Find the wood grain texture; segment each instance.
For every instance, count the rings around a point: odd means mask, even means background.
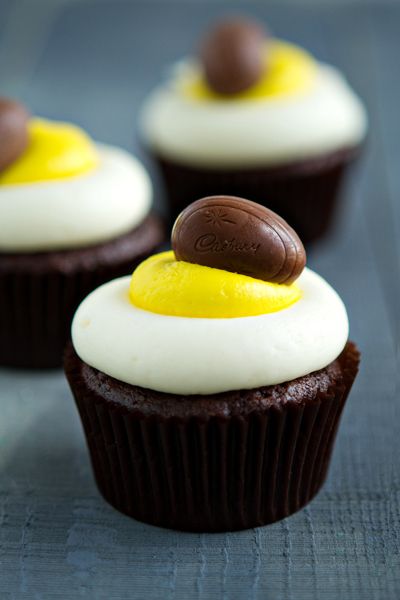
[[[79,421],[62,373],[31,374],[0,370],[0,598],[45,600],[77,598],[154,600],[195,598],[201,600],[338,600],[396,600],[400,595],[400,454],[398,440],[399,404],[399,326],[400,124],[400,86],[398,80],[400,6],[396,3],[335,5],[296,2],[291,5],[235,4],[268,20],[272,31],[305,45],[319,57],[340,66],[367,103],[372,124],[364,158],[347,187],[343,211],[335,233],[309,256],[309,263],[334,285],[348,306],[352,338],[358,342],[363,355],[361,371],[343,417],[330,474],[322,491],[306,509],[282,522],[264,528],[232,534],[196,535],[165,531],[136,522],[116,513],[100,498],[93,481]],[[99,139],[137,149],[133,120],[140,102],[159,77],[164,65],[184,54],[208,21],[225,11],[224,3],[204,2],[60,2],[41,2],[26,3],[23,23],[15,16],[10,22],[15,31],[0,35],[0,53],[5,39],[9,60],[0,62],[2,91],[16,93],[41,115],[76,120]],[[30,18],[36,10],[48,17],[39,41],[30,31]],[[29,56],[13,54],[23,33],[29,34]]]

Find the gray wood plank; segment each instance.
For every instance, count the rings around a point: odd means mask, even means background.
[[[187,599],[297,599],[396,600],[400,592],[400,505],[398,424],[398,333],[399,267],[398,263],[399,121],[397,117],[400,89],[395,77],[400,46],[396,28],[400,18],[399,6],[330,6],[266,4],[238,3],[238,7],[268,19],[272,30],[305,45],[322,59],[339,65],[365,99],[371,116],[371,131],[363,161],[345,190],[344,209],[335,233],[311,253],[308,262],[334,285],[348,305],[352,336],[359,344],[363,354],[362,368],[344,415],[330,474],[324,489],[306,510],[274,526],[235,534],[193,535],[165,531],[138,523],[116,513],[99,497],[93,481],[79,421],[62,374],[31,374],[0,370],[0,595],[5,598]],[[134,129],[135,113],[142,99],[159,76],[165,64],[184,54],[205,24],[226,9],[221,3],[143,2],[75,3],[62,9],[32,66],[18,82],[20,95],[38,112],[47,116],[72,119],[84,125],[97,138],[138,149]],[[2,74],[5,87],[13,83],[11,72]]]

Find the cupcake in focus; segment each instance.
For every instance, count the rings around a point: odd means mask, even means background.
[[[172,69],[168,79],[152,92],[145,102],[140,121],[143,140],[159,164],[164,177],[171,214],[174,218],[184,207],[184,201],[191,202],[199,197],[219,193],[248,197],[276,211],[298,232],[305,244],[325,235],[333,219],[344,173],[358,154],[367,129],[367,119],[363,105],[339,71],[316,60],[302,48],[268,35],[259,24],[243,19],[228,19],[218,24],[203,38],[197,58],[184,59]]]
[[[31,117],[23,106],[11,100],[0,99],[0,366],[41,368],[61,366],[63,349],[69,336],[72,316],[80,301],[92,290],[103,282],[127,273],[156,249],[163,240],[163,230],[159,219],[151,213],[152,191],[150,180],[142,165],[131,155],[116,147],[94,143],[84,131],[74,125]]]
[[[324,482],[342,409],[358,370],[359,354],[354,344],[348,340],[348,319],[344,305],[334,290],[318,275],[305,267],[305,250],[295,232],[283,219],[263,206],[238,198],[217,196],[200,200],[186,208],[176,221],[172,235],[173,250],[152,256],[137,267],[132,276],[116,279],[95,290],[80,304],[72,324],[72,342],[65,354],[65,369],[83,424],[97,485],[106,500],[119,510],[139,520],[164,527],[192,531],[230,531],[268,524],[292,514],[311,500]]]

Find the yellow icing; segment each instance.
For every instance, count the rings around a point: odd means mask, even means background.
[[[228,318],[252,316],[279,311],[291,305],[301,297],[301,292],[297,284],[283,285],[266,282],[243,275],[177,260],[173,251],[167,251],[153,256],[141,263],[132,275],[129,294],[132,304],[142,309],[160,314],[175,316],[203,318]]]
[[[232,95],[220,95],[210,88],[200,70],[184,75],[181,83],[183,93],[193,99],[205,101],[232,100],[258,100],[283,96],[289,96],[307,91],[312,85],[316,71],[316,62],[310,54],[301,48],[289,43],[274,39],[266,43],[265,50],[265,70],[263,75],[257,83],[243,92]]]
[[[30,140],[27,150],[20,157],[0,174],[0,184],[19,184],[66,178],[87,173],[96,167],[98,163],[98,158],[96,150],[89,136],[80,128],[71,124],[50,121],[34,118],[28,123]]]

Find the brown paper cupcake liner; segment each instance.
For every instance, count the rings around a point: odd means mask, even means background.
[[[232,195],[246,198],[266,206],[284,218],[296,230],[305,245],[323,236],[328,230],[334,218],[338,202],[341,183],[348,166],[358,154],[358,149],[346,149],[323,157],[310,159],[281,167],[226,170],[191,168],[156,155],[156,160],[164,177],[168,202],[172,221],[190,203],[202,197],[213,195]]]
[[[32,368],[48,368],[61,366],[64,347],[70,336],[70,327],[74,312],[81,301],[95,288],[109,280],[132,272],[137,264],[156,249],[163,241],[163,228],[158,218],[150,215],[143,223],[130,232],[111,241],[85,248],[70,250],[38,253],[10,254],[0,253],[0,366]]]
[[[99,490],[107,501],[120,511],[141,521],[168,528],[191,531],[223,531],[244,529],[272,523],[297,511],[312,499],[324,482],[341,413],[358,369],[359,353],[350,341],[340,357],[324,370],[279,386],[242,392],[215,395],[215,407],[212,397],[181,397],[179,402],[173,396],[122,384],[88,366],[79,359],[71,347],[67,350],[65,362],[66,371],[82,421]],[[237,394],[245,398],[242,408],[238,409]],[[226,415],[227,406],[231,406],[231,414]],[[117,400],[123,388],[124,397]],[[251,399],[246,409],[247,397]]]

